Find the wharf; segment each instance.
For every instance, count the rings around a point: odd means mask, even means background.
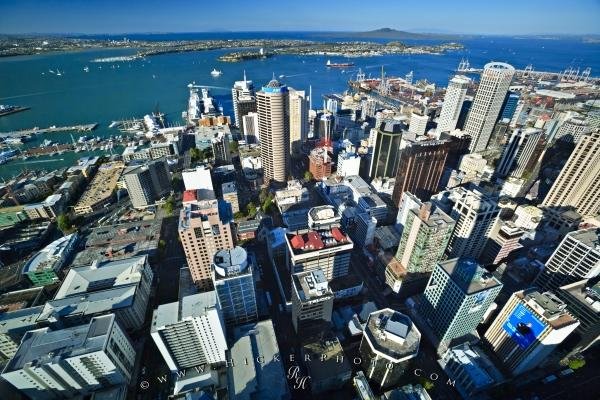
[[[17,137],[27,136],[48,133],[67,132],[71,131],[88,132],[96,129],[99,124],[97,123],[90,124],[83,124],[70,126],[66,126],[62,127],[52,126],[48,128],[41,128],[35,127],[31,129],[27,129],[23,130],[7,132],[0,132],[0,138]]]
[[[18,107],[14,107],[6,109],[0,109],[0,117],[16,113],[28,110],[30,109],[30,107],[26,107],[16,106]]]

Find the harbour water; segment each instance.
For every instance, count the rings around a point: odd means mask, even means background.
[[[258,88],[270,80],[273,74],[288,85],[300,90],[308,90],[312,84],[313,107],[319,107],[323,94],[344,91],[350,78],[354,76],[359,67],[368,75],[379,77],[382,64],[388,76],[402,76],[414,70],[414,80],[426,79],[444,87],[462,58],[468,58],[472,67],[481,67],[491,60],[506,61],[521,69],[531,63],[536,70],[560,71],[570,66],[584,68],[591,67],[593,76],[600,76],[600,44],[589,44],[573,39],[548,40],[501,37],[479,37],[459,40],[466,47],[462,50],[441,55],[401,55],[355,58],[351,60],[356,65],[348,70],[326,68],[327,56],[278,56],[265,60],[253,60],[237,63],[221,63],[216,59],[230,50],[164,54],[143,60],[108,63],[91,63],[92,59],[135,54],[135,49],[107,49],[0,59],[0,103],[31,107],[30,110],[0,118],[0,132],[39,127],[100,123],[93,135],[103,137],[120,134],[117,130],[107,128],[113,120],[140,118],[154,110],[157,105],[173,125],[181,123],[181,112],[186,108],[188,93],[187,84],[191,82],[209,87],[213,95],[223,106],[226,114],[231,115],[231,88],[235,80],[241,80],[244,71]],[[0,178],[9,178],[24,169],[51,169],[72,164],[79,157],[87,153],[82,152],[14,161],[0,166]],[[238,33],[214,34],[163,35],[138,37],[145,39],[264,38],[286,38],[316,40],[344,40],[319,37],[310,33]],[[25,146],[38,146],[45,138],[61,143],[71,142],[71,133],[53,133],[37,136]],[[214,68],[222,71],[222,76],[214,77],[209,72]],[[73,132],[74,140],[84,134]],[[48,72],[61,70],[61,76]],[[333,63],[347,60],[332,58]]]

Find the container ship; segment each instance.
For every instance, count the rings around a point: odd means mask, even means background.
[[[346,63],[332,63],[329,59],[326,64],[327,67],[335,68],[339,68],[350,67],[354,66],[355,64],[350,62]]]
[[[18,112],[25,111],[30,109],[29,107],[25,107],[6,105],[0,105],[0,116],[3,116]]]

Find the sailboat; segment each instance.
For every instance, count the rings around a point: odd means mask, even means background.
[[[217,77],[221,75],[223,71],[217,70],[214,68],[211,72],[210,74],[214,77]]]
[[[48,72],[54,74],[55,74],[55,70],[54,72],[51,68]]]
[[[58,76],[62,76],[62,74],[60,70],[58,68],[56,71],[56,75]]]
[[[82,69],[86,72],[89,72],[89,68],[90,67],[86,66]]]

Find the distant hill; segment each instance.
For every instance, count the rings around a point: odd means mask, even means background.
[[[427,33],[415,33],[397,30],[390,28],[381,28],[376,30],[360,32],[331,32],[326,34],[327,36],[334,37],[345,37],[363,39],[387,39],[394,40],[429,39],[454,40],[462,36],[449,34]]]

